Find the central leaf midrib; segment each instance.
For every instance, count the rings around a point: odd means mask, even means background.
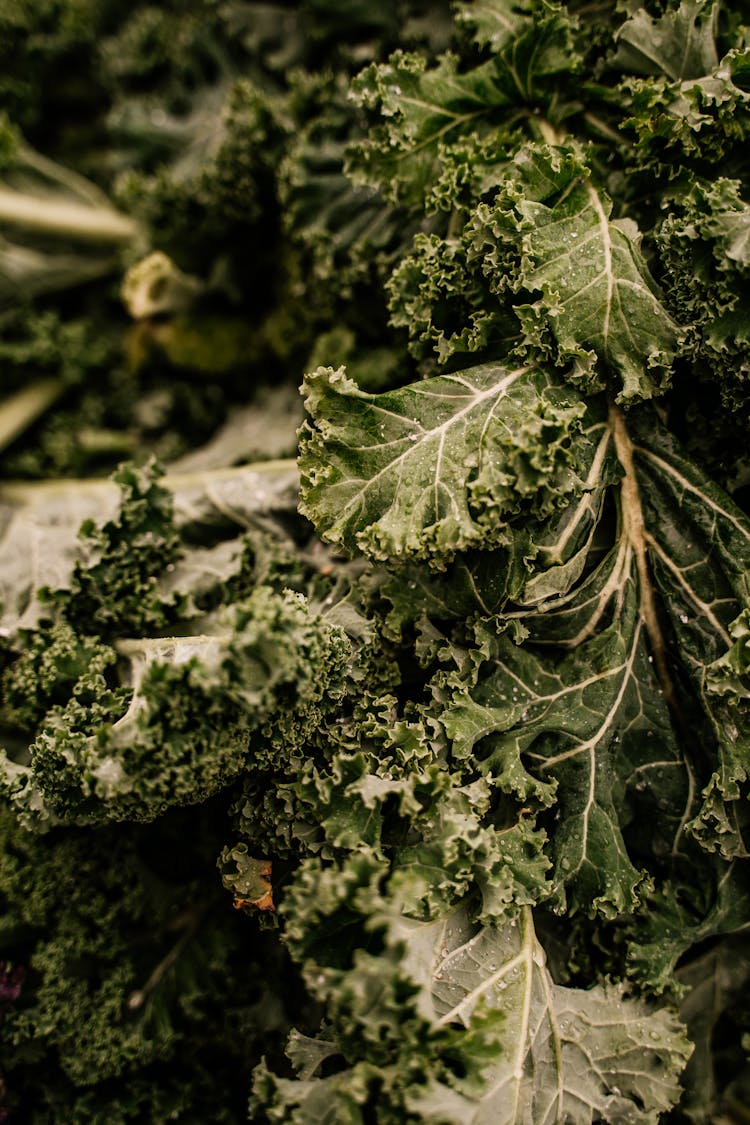
[[[607,292],[602,332],[605,352],[608,352],[609,327],[614,290],[614,279],[612,265],[612,251],[608,221],[598,193],[590,182],[585,186],[592,207],[595,213],[599,224],[602,248],[604,259],[604,275],[606,279]]]
[[[652,653],[655,670],[664,699],[681,733],[686,734],[688,727],[680,711],[677,694],[668,664],[667,650],[658,615],[655,590],[648,559],[648,535],[633,456],[634,446],[630,436],[622,407],[610,399],[609,416],[617,457],[623,470],[620,488],[621,514],[624,534],[630,543],[635,556],[638,579],[640,614],[645,626]]]

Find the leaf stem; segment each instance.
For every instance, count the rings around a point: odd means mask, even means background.
[[[619,134],[595,114],[589,112],[584,114],[584,121],[595,131],[603,137],[620,145],[625,144],[630,144],[628,139]]]
[[[138,224],[134,219],[108,207],[96,207],[72,201],[34,196],[0,186],[0,221],[44,233],[71,237],[93,242],[116,243],[129,242],[138,232]]]
[[[635,556],[640,589],[640,610],[651,647],[656,674],[665,700],[682,733],[687,729],[680,712],[677,695],[668,664],[667,649],[658,616],[655,592],[649,567],[647,547],[647,533],[636,472],[633,459],[633,447],[622,407],[611,400],[609,406],[609,421],[613,435],[616,453],[624,474],[621,486],[622,512],[625,533]]]
[[[536,122],[539,132],[546,143],[550,145],[559,145],[563,143],[564,139],[564,133],[560,133],[551,123],[544,118],[536,118]]]
[[[139,1010],[167,973],[177,961],[187,944],[191,941],[201,924],[207,911],[207,905],[196,909],[189,914],[186,927],[175,944],[161,961],[156,966],[141,989],[133,991],[127,999],[127,1008],[133,1012]]]
[[[0,403],[0,450],[4,449],[40,417],[64,392],[66,385],[61,378],[47,378],[33,383]]]
[[[173,492],[192,487],[203,488],[234,478],[238,480],[251,472],[272,482],[275,478],[283,480],[288,477],[291,486],[297,476],[297,463],[294,458],[249,463],[236,466],[184,473],[167,473],[160,481],[161,485]],[[109,478],[54,478],[36,481],[11,480],[0,482],[0,502],[21,504],[32,503],[37,499],[52,496],[55,492],[96,493],[117,492],[117,487]]]
[[[79,196],[91,206],[109,208],[109,201],[106,195],[92,182],[85,177],[47,157],[23,143],[18,150],[18,155],[20,163]]]

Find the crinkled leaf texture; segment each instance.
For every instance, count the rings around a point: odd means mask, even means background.
[[[727,863],[715,855],[697,857],[693,875],[700,874],[692,884],[668,884],[649,897],[646,911],[632,934],[628,954],[631,973],[656,993],[670,992],[680,995],[686,979],[690,977],[690,947],[713,950],[716,946],[716,939],[741,934],[750,928],[747,921],[750,908],[750,882],[745,864],[738,859]],[[677,962],[683,963],[676,973]]]
[[[718,63],[715,40],[719,6],[714,0],[683,0],[679,7],[667,11],[656,20],[642,7],[621,26],[617,33],[619,49],[613,63],[628,71],[643,74],[663,74],[675,81],[698,78],[711,73]]]
[[[371,923],[385,929],[389,956],[360,961],[358,981],[338,981],[337,987],[349,996],[365,1035],[367,1024],[380,1052],[387,1043],[390,1058],[376,1069],[362,1060],[325,1078],[314,1077],[323,1059],[346,1060],[352,1046],[331,1027],[318,1041],[292,1042],[301,1077],[296,1081],[274,1078],[262,1070],[255,1088],[273,1102],[272,1120],[313,1121],[315,1112],[330,1114],[332,1120],[363,1122],[359,1109],[379,1087],[378,1121],[405,1120],[408,1112],[421,1121],[460,1125],[592,1125],[594,1121],[654,1125],[679,1097],[679,1076],[692,1050],[676,1017],[628,996],[621,986],[605,985],[586,990],[555,985],[535,933],[530,909],[525,909],[501,928],[476,926],[463,904],[426,922],[416,922],[395,911],[393,901]],[[389,962],[398,979],[409,980],[414,996],[404,1008],[404,1037],[400,1039],[395,1013],[382,1007],[394,984],[377,976],[369,988],[365,982],[368,973],[386,973]],[[424,1068],[419,1068],[419,1050],[424,1051]],[[317,966],[308,965],[313,978]]]
[[[82,525],[102,527],[118,523],[123,495],[115,482],[107,480],[63,481],[36,484],[4,483],[0,488],[0,634],[8,636],[22,629],[33,628],[51,609],[39,598],[42,591],[70,591],[76,569],[87,570],[99,557],[99,543],[79,536]],[[298,475],[294,462],[280,461],[251,466],[163,477],[161,484],[172,494],[174,524],[179,531],[199,525],[207,527],[225,522],[242,529],[257,525],[275,513],[295,510]],[[174,568],[161,577],[165,599],[180,593],[194,597],[206,577],[225,578],[238,571],[240,554],[236,539],[223,541],[211,550],[183,550]]]
[[[479,755],[482,769],[498,788],[525,800],[557,805],[558,818],[552,844],[557,874],[557,895],[565,902],[564,886],[573,886],[569,909],[598,910],[612,917],[636,908],[647,874],[632,863],[622,832],[630,819],[627,806],[631,788],[640,783],[644,797],[650,796],[650,776],[659,761],[662,781],[660,797],[670,796],[672,807],[661,825],[664,835],[676,829],[676,807],[685,797],[680,751],[671,728],[669,714],[651,672],[643,622],[638,618],[634,575],[620,575],[623,610],[613,624],[575,647],[553,666],[505,637],[482,632],[482,647],[487,657],[474,689],[460,688],[448,703],[441,719],[459,759]]]
[[[28,826],[153,818],[173,806],[199,803],[234,780],[246,765],[252,743],[274,745],[282,757],[300,746],[341,689],[350,647],[343,630],[323,620],[301,595],[282,587],[299,580],[305,566],[284,522],[295,516],[297,471],[293,462],[271,463],[164,478],[168,488],[156,483],[150,471],[127,467],[116,474],[124,495],[108,481],[6,486],[1,493],[8,524],[0,549],[4,605],[2,624],[13,658],[2,680],[8,703],[3,716],[11,734],[8,753],[0,755],[2,789]],[[19,540],[31,556],[31,566],[17,566]]]
[[[556,986],[549,975],[528,909],[502,930],[482,929],[477,932],[460,909],[425,926],[403,920],[397,926],[406,951],[406,968],[422,984],[421,1005],[440,1026],[486,1027],[486,1034],[496,1042],[496,1051],[463,1080],[431,1081],[424,1092],[410,1096],[408,1105],[426,1121],[479,1125],[549,1125],[563,1120],[582,1125],[599,1120],[614,1123],[657,1123],[660,1113],[670,1108],[679,1096],[678,1076],[692,1051],[678,1022],[666,1012],[652,1012],[643,1002],[626,998],[621,988],[601,985],[587,991]]]
[[[585,487],[581,476],[592,445],[581,427],[586,407],[575,391],[560,387],[537,367],[488,364],[378,395],[361,391],[342,370],[320,369],[306,380],[307,405],[315,424],[303,433],[300,467],[302,481],[301,511],[313,519],[324,538],[353,553],[359,550],[376,559],[421,559],[441,566],[457,552],[478,545],[488,547],[507,542],[506,521],[519,513],[543,515],[563,506],[571,496]]]
[[[315,728],[330,692],[337,694],[350,648],[343,632],[308,611],[303,596],[287,592],[281,595],[259,585],[247,599],[237,602],[204,621],[205,633],[184,636],[146,638],[117,642],[124,687],[112,693],[100,669],[85,671],[73,688],[67,705],[51,707],[40,723],[27,766],[14,763],[0,753],[0,784],[23,818],[33,825],[56,819],[91,824],[106,820],[150,820],[172,806],[201,802],[233,780],[247,762],[255,732],[282,743],[287,754]]]
[[[636,132],[641,167],[664,171],[674,163],[680,164],[707,160],[714,162],[730,157],[735,144],[743,141],[750,121],[750,94],[747,89],[748,48],[740,36],[738,45],[727,53],[709,73],[676,81],[658,76],[631,79],[625,101],[632,114],[625,124]],[[660,66],[666,73],[671,64],[666,58]],[[695,174],[690,168],[689,179]]]
[[[512,161],[495,205],[480,205],[471,224],[474,254],[487,259],[488,267],[500,266],[498,246],[508,243],[518,257],[511,283],[516,291],[543,294],[538,301],[515,308],[532,347],[542,327],[556,340],[550,357],[557,366],[573,363],[568,378],[591,389],[602,389],[613,374],[621,385],[617,401],[632,402],[650,398],[667,387],[679,331],[663,303],[640,250],[640,232],[632,219],[612,219],[612,201],[596,183],[575,145],[525,145]]]
[[[612,916],[635,909],[651,883],[637,855],[668,855],[681,871],[695,842],[728,858],[745,856],[748,702],[727,681],[720,661],[731,646],[730,624],[749,600],[750,526],[740,510],[687,459],[648,407],[627,415],[614,403],[606,414],[534,367],[482,366],[378,395],[364,394],[340,372],[319,371],[307,381],[313,424],[303,439],[301,466],[303,509],[338,547],[396,561],[422,560],[441,568],[458,552],[463,567],[470,548],[493,549],[494,568],[471,570],[475,613],[493,603],[495,616],[478,627],[470,662],[456,654],[456,673],[435,680],[437,716],[457,760],[473,761],[498,790],[520,802],[555,808],[558,819],[551,845],[559,904]],[[422,607],[449,602],[450,581],[425,582],[414,582],[414,620]],[[393,612],[407,609],[399,598]]]
[[[482,125],[491,111],[509,105],[509,95],[498,80],[498,69],[494,60],[463,74],[458,72],[456,57],[444,56],[434,70],[425,70],[425,60],[417,55],[397,51],[388,64],[370,66],[354,81],[352,91],[359,104],[371,108],[379,107],[383,120],[370,138],[358,146],[353,155],[352,170],[357,179],[382,187],[388,198],[420,207],[439,171],[443,146]]]
[[[568,79],[584,60],[576,42],[577,23],[564,6],[542,0],[511,4],[500,0],[485,4],[459,5],[459,19],[476,28],[475,42],[491,45],[491,58],[469,69],[462,68],[457,57],[446,53],[429,69],[423,57],[398,50],[387,63],[366,68],[353,82],[352,95],[363,108],[379,110],[380,118],[366,139],[350,151],[349,171],[358,180],[381,188],[387,196],[417,210],[446,208],[445,189],[468,153],[479,154],[489,168],[504,165],[506,144],[513,150],[524,138],[518,127],[518,108],[536,104],[563,76]]]

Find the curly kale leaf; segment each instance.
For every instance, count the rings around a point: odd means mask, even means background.
[[[585,488],[586,463],[592,449],[584,420],[587,409],[577,394],[556,385],[544,372],[532,366],[487,365],[377,395],[362,392],[342,371],[320,370],[306,380],[307,404],[315,424],[304,432],[300,465],[302,480],[302,512],[313,518],[325,538],[352,553],[359,549],[374,558],[421,558],[442,566],[458,551],[479,545],[487,547],[509,542],[506,524],[520,513],[544,518]]]
[[[75,92],[66,82],[57,111],[43,92],[27,97],[30,140],[104,184],[114,179],[138,222],[107,214],[136,264],[126,286],[133,325],[121,365],[55,328],[46,347],[44,311],[67,264],[46,245],[0,247],[4,301],[14,301],[13,268],[39,306],[6,322],[13,385],[1,441],[15,442],[21,370],[62,348],[61,396],[25,408],[26,429],[3,460],[16,473],[90,471],[69,442],[181,458],[166,477],[127,466],[115,482],[65,481],[0,488],[4,817],[0,958],[29,971],[6,1014],[19,1110],[34,1082],[30,1057],[45,1069],[40,1120],[238,1119],[247,1113],[245,1077],[255,1066],[251,1116],[279,1122],[643,1123],[728,1117],[746,1089],[748,874],[750,843],[750,523],[746,517],[747,217],[749,46],[741,6],[702,0],[557,4],[551,0],[461,0],[449,54],[444,10],[416,0],[373,5],[225,3],[102,5],[76,48],[54,12],[80,26],[91,4],[70,0],[14,12],[0,1],[0,27],[14,26],[0,87],[23,102],[26,59],[41,88],[78,58],[81,98],[98,93],[93,132],[60,129]],[[275,382],[295,381],[309,356],[300,462],[228,467],[253,455],[287,455],[296,409],[276,427],[246,413],[250,385],[268,386],[269,415],[287,413]],[[27,150],[14,129],[0,126],[0,163],[15,205],[22,158],[89,195],[89,213],[109,208],[91,183]],[[105,294],[80,291],[107,331],[120,334]],[[284,973],[287,953],[305,978],[298,1003]],[[284,1065],[277,1050],[292,1007],[297,1024]],[[143,259],[149,240],[173,256]],[[106,367],[100,390],[79,388]],[[59,315],[77,307],[68,287]]]
[[[483,770],[501,790],[548,805],[556,800],[560,818],[553,841],[559,887],[575,883],[577,906],[615,913],[634,908],[645,882],[624,838],[635,804],[655,804],[664,838],[650,840],[649,849],[681,856],[685,831],[728,856],[744,854],[745,717],[740,707],[706,684],[705,668],[727,651],[730,623],[746,603],[750,526],[731,501],[694,469],[648,414],[633,417],[630,436],[621,409],[612,405],[605,425],[571,405],[557,415],[562,441],[535,446],[546,429],[525,430],[530,392],[539,403],[546,384],[532,368],[511,372],[488,366],[424,382],[383,396],[367,396],[335,374],[320,372],[310,383],[318,427],[307,440],[302,456],[303,502],[324,535],[351,551],[366,550],[378,558],[421,559],[440,567],[468,547],[499,547],[497,565],[522,558],[527,581],[510,565],[505,607],[483,627],[475,645],[478,672],[469,674],[458,660],[457,693],[442,719],[457,758],[481,757]],[[505,631],[512,622],[523,626],[520,647]],[[702,749],[695,745],[689,729],[700,721]],[[611,501],[620,513],[612,523]]]
[[[688,366],[699,388],[699,403],[684,402],[684,438],[713,469],[715,465],[734,488],[746,466],[748,343],[750,335],[745,313],[750,275],[750,206],[743,200],[741,181],[719,177],[714,183],[698,178],[686,193],[675,193],[669,213],[658,228],[657,235],[665,298],[674,315],[686,326],[680,361]]]
[[[582,1122],[580,1104],[591,1107],[603,1121],[655,1122],[680,1097],[677,1078],[692,1050],[674,1016],[654,1010],[612,985],[580,991],[554,984],[528,908],[499,928],[476,926],[463,903],[421,922],[402,916],[392,899],[377,896],[377,866],[363,853],[337,872],[310,865],[288,906],[290,935],[308,953],[307,974],[311,989],[328,1000],[332,1021],[313,1043],[293,1037],[289,1047],[301,1070],[298,1081],[274,1078],[263,1068],[256,1073],[255,1097],[271,1104],[274,1120],[282,1120],[284,1112],[303,1122],[321,1105],[334,1106],[344,1120],[361,1121],[359,1106],[376,1107],[379,1119],[443,1121],[500,1121],[520,1125],[568,1115]],[[327,956],[333,934],[358,925],[379,938],[383,948],[376,957],[361,948],[342,961]],[[329,1077],[316,1074],[325,1059]],[[318,940],[322,928],[328,932],[328,944]]]
[[[11,809],[0,812],[2,924],[0,931],[0,958],[26,970],[15,1004],[2,1007],[4,1103],[15,1117],[44,1122],[65,1118],[90,1125],[105,1119],[121,1125],[135,1121],[209,1118],[228,1125],[243,1121],[248,1069],[265,1053],[279,1049],[291,1023],[304,1015],[289,995],[290,1006],[279,1002],[279,986],[293,971],[277,942],[257,933],[248,937],[247,920],[220,907],[215,878],[215,840],[222,829],[222,811],[214,805],[170,815],[153,825],[92,830],[58,830],[42,836],[21,830]]]
[[[373,65],[356,79],[353,89],[359,103],[366,108],[379,110],[383,123],[376,126],[371,137],[353,150],[352,167],[362,181],[374,184],[384,190],[390,199],[421,208],[440,170],[442,147],[478,126],[495,109],[509,106],[509,97],[496,81],[497,69],[492,61],[465,74],[458,73],[455,58],[446,55],[434,71],[426,70],[423,56],[398,52],[387,64]]]
[[[236,602],[206,622],[202,635],[148,638],[118,642],[114,653],[85,671],[77,681],[66,704],[52,707],[40,721],[27,766],[5,761],[5,792],[30,821],[47,817],[85,823],[111,819],[151,819],[174,805],[202,802],[238,776],[252,754],[254,737],[288,756],[304,740],[339,693],[349,648],[344,634],[308,613],[301,594],[278,595],[259,586],[247,600]],[[118,658],[125,658],[127,670],[110,690],[104,670]]]
[[[471,69],[462,68],[456,55],[442,55],[435,67],[427,68],[423,56],[398,51],[386,64],[371,65],[353,82],[353,93],[359,105],[380,115],[366,140],[352,147],[349,166],[356,179],[380,187],[391,200],[398,201],[415,210],[444,206],[442,177],[452,178],[451,166],[457,158],[459,165],[467,142],[471,149],[483,140],[491,141],[480,157],[490,176],[504,165],[508,147],[515,148],[521,136],[516,126],[528,107],[556,99],[557,87],[570,82],[580,62],[575,23],[563,6],[544,2],[520,6],[498,5],[496,14],[505,27],[500,36],[481,30],[479,39],[492,42],[493,57]],[[471,9],[467,16],[472,23],[476,17]]]
[[[524,145],[497,180],[494,197],[470,211],[460,237],[440,240],[437,236],[415,238],[412,254],[396,269],[389,284],[393,324],[408,328],[415,354],[420,356],[432,346],[442,364],[464,350],[505,351],[560,368],[566,379],[590,392],[615,384],[618,401],[629,403],[650,398],[666,390],[681,333],[647,267],[640,248],[641,234],[632,219],[612,218],[612,200],[595,182],[588,164],[574,144]]]
[[[0,537],[0,625],[4,636],[34,627],[40,620],[61,616],[85,632],[111,636],[158,629],[211,608],[210,593],[241,574],[245,549],[242,531],[257,542],[269,535],[277,544],[277,559],[288,553],[289,535],[282,519],[293,516],[298,476],[293,462],[280,462],[162,477],[160,470],[123,467],[112,480],[62,481],[33,484],[7,484],[0,487],[0,509],[3,521]]]
[[[458,910],[423,928],[401,925],[408,966],[426,982],[432,995],[424,996],[440,1026],[462,1025],[495,1041],[495,1060],[465,1079],[426,1082],[426,1090],[411,1094],[408,1103],[424,1120],[462,1122],[467,1120],[521,1123],[579,1116],[582,1103],[604,1121],[656,1122],[680,1095],[676,1078],[692,1051],[678,1023],[665,1012],[653,1012],[615,987],[600,986],[586,991],[559,987],[553,982],[545,965],[545,955],[536,937],[528,909],[502,931],[474,930]]]
[[[157,575],[172,566],[179,553],[179,538],[174,526],[171,494],[158,483],[159,473],[152,468],[141,471],[125,466],[113,475],[113,482],[120,487],[122,497],[117,518],[98,527],[93,520],[84,521],[79,531],[83,558],[77,561],[70,580],[70,590],[63,595],[64,617],[75,627],[84,629],[93,622],[99,634],[147,631],[165,626],[166,620],[157,589]]]
[[[747,136],[750,125],[750,95],[747,90],[748,48],[743,46],[730,51],[711,72],[701,77],[672,82],[664,78],[633,79],[628,83],[630,90],[624,101],[631,113],[624,125],[635,133],[638,157],[641,164],[663,175],[690,160],[702,171],[716,161],[726,161],[731,167],[734,147]]]
[[[713,0],[683,0],[679,7],[668,10],[658,18],[652,17],[645,8],[638,9],[617,31],[618,52],[613,63],[632,73],[665,75],[673,81],[699,78],[710,73],[718,63],[715,39],[720,6]]]

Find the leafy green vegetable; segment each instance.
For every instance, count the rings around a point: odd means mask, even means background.
[[[9,118],[0,122],[0,349],[5,381],[0,410],[0,1019],[3,1037],[0,1120],[235,1122],[524,1125],[740,1125],[750,1094],[747,936],[750,931],[750,548],[748,432],[750,39],[744,8],[730,0],[564,3],[548,0],[356,3],[56,2],[0,6],[0,84]]]
[[[432,557],[449,560],[456,550],[475,546],[492,547],[507,539],[506,520],[522,506],[537,515],[563,505],[575,488],[578,466],[591,444],[581,432],[585,405],[573,394],[560,393],[541,371],[530,367],[506,368],[487,365],[377,395],[364,393],[341,372],[320,371],[307,381],[307,404],[316,424],[304,446],[300,466],[303,475],[302,512],[315,517],[324,537],[351,551],[357,547],[375,559]],[[544,451],[528,457],[528,443],[536,438]],[[465,486],[455,484],[470,476]]]

